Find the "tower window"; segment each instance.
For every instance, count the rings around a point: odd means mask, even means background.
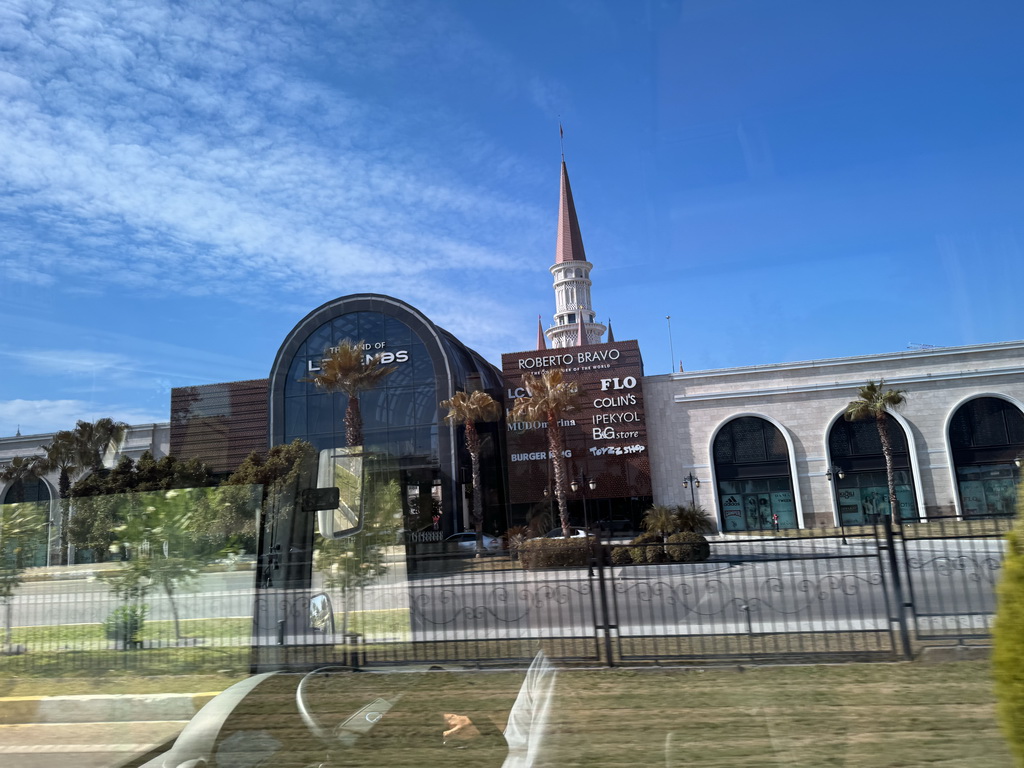
[[[575,313],[574,313],[567,315],[567,324],[572,324],[576,322],[576,317]]]

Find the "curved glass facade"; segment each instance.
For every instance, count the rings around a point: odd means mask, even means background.
[[[799,527],[790,472],[788,447],[780,430],[772,423],[759,417],[746,416],[734,419],[723,426],[716,436],[714,443],[714,456],[719,506],[722,517],[722,531],[785,529]]]
[[[305,380],[317,372],[327,350],[345,340],[362,344],[366,357],[381,355],[382,363],[395,369],[377,385],[359,394],[365,450],[386,458],[398,473],[406,530],[428,531],[437,537],[465,529],[467,514],[466,488],[469,462],[463,443],[462,427],[446,425],[440,404],[459,390],[484,389],[501,401],[501,380],[496,369],[407,304],[383,295],[361,294],[338,299],[317,309],[298,324],[279,350],[270,377],[270,441],[272,445],[303,439],[319,450],[345,446],[345,414],[349,398],[343,393],[328,392]],[[496,425],[479,425],[484,451],[485,530],[499,533],[505,530],[501,432]]]

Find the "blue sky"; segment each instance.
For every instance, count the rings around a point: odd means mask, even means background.
[[[368,290],[407,300],[497,364],[502,352],[531,348],[538,314],[550,323],[559,162],[558,119],[565,124],[565,152],[592,273],[595,309],[621,339],[639,338],[649,375],[671,367],[666,315],[671,315],[675,357],[692,370],[905,350],[909,342],[952,345],[1020,339],[1022,332],[1024,173],[1024,6],[1015,1],[822,3],[818,0],[655,2],[572,0],[537,2],[161,2],[8,0],[0,10],[0,435],[41,433],[106,415],[136,423],[167,420],[170,387],[264,377],[284,336],[309,310],[334,297]]]

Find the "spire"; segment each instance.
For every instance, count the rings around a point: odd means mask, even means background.
[[[546,345],[545,336],[542,325],[541,316],[542,315],[538,315],[537,345],[536,349],[539,351],[546,349]]]
[[[576,346],[582,347],[588,345],[587,334],[583,320],[583,314],[579,313],[577,316],[577,335]]]
[[[607,329],[607,343],[614,343],[615,340],[610,319],[609,318]]]
[[[561,163],[561,180],[557,238],[556,245],[556,264],[574,261],[587,261],[568,176],[564,158]]]

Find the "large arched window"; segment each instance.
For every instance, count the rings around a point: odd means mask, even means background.
[[[51,498],[48,486],[42,479],[32,478],[26,481],[18,480],[11,484],[5,491],[2,502],[3,504],[22,503],[49,502]]]
[[[770,422],[760,417],[743,416],[726,423],[716,436],[713,448],[719,505],[721,511],[723,531],[772,530],[777,524],[779,528],[796,528],[798,524],[791,477],[789,455],[786,442],[780,430]]]
[[[836,472],[832,475],[842,525],[858,525],[876,523],[886,516],[891,517],[886,465],[877,424],[874,419],[849,422],[840,417],[829,431],[829,454],[832,465],[842,471],[843,479]],[[885,418],[893,454],[895,489],[901,520],[914,521],[920,519],[912,479],[907,440],[904,429],[895,418],[887,414]]]
[[[1014,404],[997,397],[979,397],[962,404],[954,414],[949,426],[949,438],[962,513],[966,517],[1008,516],[1014,514],[1016,503],[1016,473],[1015,458],[1024,455],[1024,416]]]

